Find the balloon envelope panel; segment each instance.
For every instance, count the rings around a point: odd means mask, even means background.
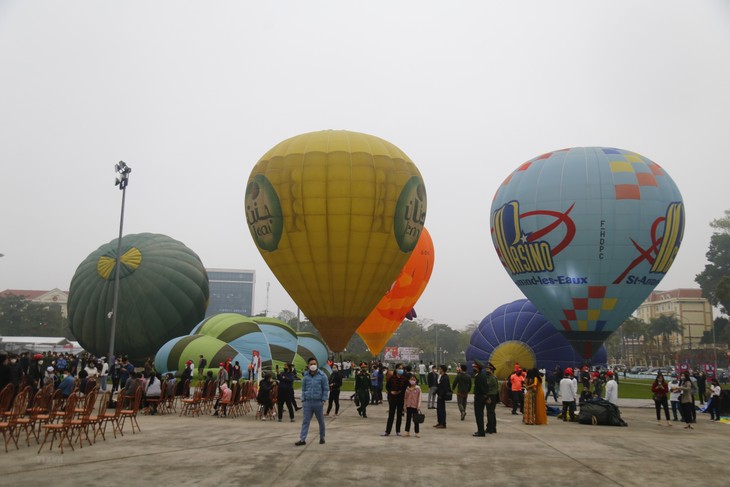
[[[208,278],[204,267],[197,255],[182,243],[165,235],[146,233],[123,236],[121,244],[119,292],[114,351],[126,354],[134,361],[151,356],[167,341],[187,331],[204,316],[209,296]],[[109,352],[111,323],[109,315],[113,308],[117,252],[117,238],[93,251],[78,267],[70,285],[68,308],[70,328],[82,346],[95,355],[105,355]]]
[[[359,327],[357,332],[366,344],[373,355],[378,355],[387,342],[401,324],[406,316],[413,308],[428,284],[433,269],[434,255],[433,241],[425,226],[416,247],[390,289],[381,299],[373,310]]]
[[[355,132],[330,130],[303,134],[283,141],[264,155],[252,170],[246,187],[245,210],[247,224],[258,249],[276,277],[334,351],[341,351],[359,326],[387,290],[409,257],[422,230],[426,212],[426,192],[421,176],[413,162],[396,146],[380,138]]]
[[[233,313],[224,313],[208,317],[192,329],[193,333],[170,340],[161,347],[156,356],[156,364],[159,372],[178,371],[184,366],[186,360],[192,360],[197,364],[198,357],[202,354],[207,358],[210,368],[217,369],[219,362],[224,362],[230,357],[234,363],[238,361],[242,369],[246,370],[252,360],[254,350],[259,352],[263,368],[270,371],[287,363],[299,364],[298,370],[302,370],[303,361],[313,355],[317,358],[323,370],[328,373],[327,360],[328,354],[326,345],[315,335],[308,333],[297,333],[288,324],[272,318],[248,317]],[[303,360],[300,353],[307,355]]]
[[[583,364],[586,360],[579,356],[568,341],[558,332],[530,301],[522,299],[501,306],[485,317],[472,335],[466,353],[467,362],[471,364],[475,359],[492,362],[497,368],[496,375],[501,379],[505,379],[512,371],[516,361],[523,368],[537,367],[551,370],[557,365],[563,368],[577,364]],[[591,364],[606,364],[606,350],[602,346],[591,360]]]
[[[681,195],[676,185],[663,168],[641,155],[622,149],[591,147],[566,149],[542,155],[523,164],[504,181],[495,195],[491,210],[491,231],[493,243],[503,265],[513,280],[523,292],[584,357],[589,357],[618,326],[630,315],[661,280],[670,267],[680,246],[684,229],[684,209]]]

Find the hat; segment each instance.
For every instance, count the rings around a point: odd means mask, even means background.
[[[571,368],[566,368],[564,371],[564,375],[573,375],[573,369]]]
[[[496,367],[490,362],[488,362],[487,366],[490,370],[495,371],[496,371]]]
[[[614,375],[612,371],[607,371],[606,374],[606,376],[611,377]]]
[[[365,362],[361,362],[360,365],[360,367],[367,367],[367,363]]]
[[[222,361],[220,364],[219,362],[219,367],[224,367],[225,365]]]
[[[189,360],[188,359],[185,363],[187,364],[185,365],[189,365],[193,363],[193,361]]]
[[[46,370],[48,371],[46,372],[53,372],[54,370],[55,369],[51,366],[48,366]]]
[[[34,360],[39,360],[43,358],[43,355],[39,353],[36,353],[33,357]]]
[[[484,362],[476,359],[472,362],[475,364],[481,369],[484,369],[485,367],[485,366]]]

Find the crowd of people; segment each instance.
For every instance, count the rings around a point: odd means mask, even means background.
[[[55,352],[11,354],[0,353],[0,389],[10,382],[19,388],[27,385],[37,389],[52,382],[66,398],[76,390],[85,390],[90,382],[98,383],[101,391],[105,391],[111,381],[111,397],[120,390],[129,398],[137,388],[142,388],[145,408],[149,414],[156,414],[157,403],[164,390],[169,396],[190,394],[184,386],[197,376],[201,389],[216,388],[217,396],[213,416],[226,416],[226,406],[230,401],[232,384],[248,379],[256,384],[255,395],[261,409],[261,419],[283,419],[285,406],[291,423],[295,421],[295,411],[303,410],[302,425],[298,445],[305,444],[312,418],[318,420],[320,443],[325,443],[325,417],[339,416],[342,381],[354,373],[355,391],[351,397],[361,418],[367,418],[368,408],[387,403],[388,413],[383,436],[410,436],[412,428],[416,438],[420,436],[424,415],[421,411],[422,397],[421,385],[427,385],[426,408],[436,410],[435,429],[447,429],[446,403],[455,396],[460,420],[464,421],[469,412],[468,397],[472,394],[477,437],[497,433],[496,406],[500,402],[510,405],[512,415],[521,415],[525,425],[547,425],[547,400],[551,397],[562,406],[556,418],[563,421],[576,421],[578,406],[591,401],[605,401],[617,406],[619,376],[610,370],[585,366],[578,369],[556,367],[550,371],[534,368],[523,370],[518,363],[502,385],[493,372],[497,369],[490,363],[474,359],[470,373],[466,364],[459,365],[452,379],[446,366],[420,363],[416,365],[397,363],[393,367],[379,362],[363,362],[356,366],[350,362],[329,363],[332,371],[327,377],[314,357],[309,359],[300,378],[292,363],[286,363],[281,370],[263,371],[249,368],[246,378],[240,364],[230,358],[218,364],[217,377],[202,354],[196,363],[189,359],[177,378],[172,372],[163,376],[155,370],[153,361],[149,359],[138,369],[124,356],[114,357],[109,365],[105,357],[95,357],[86,353],[77,355]],[[696,420],[695,399],[706,406],[713,422],[720,419],[719,405],[721,389],[716,378],[707,383],[703,373],[684,372],[668,381],[659,373],[651,386],[658,424],[672,426],[672,421],[683,421],[687,430]],[[294,381],[302,381],[300,408],[294,394]]]

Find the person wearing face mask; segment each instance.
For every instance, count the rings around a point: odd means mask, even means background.
[[[355,392],[357,396],[359,404],[357,411],[362,418],[367,418],[367,407],[369,404],[369,393],[371,386],[370,373],[369,375],[367,364],[363,361],[355,377]]]
[[[410,436],[410,426],[411,422],[413,420],[415,437],[420,437],[419,432],[419,423],[415,421],[415,416],[419,411],[421,399],[421,389],[417,386],[418,381],[415,375],[412,375],[408,380],[408,386],[405,392],[404,404],[406,408],[406,419],[405,432],[404,436]]]
[[[28,366],[28,377],[31,383],[36,383],[42,386],[44,376],[46,367],[44,367],[43,362],[43,356],[40,354],[34,354],[32,363]]]
[[[385,432],[380,436],[389,436],[393,426],[393,420],[395,419],[395,428],[397,436],[401,436],[400,431],[402,420],[405,392],[408,385],[408,380],[404,369],[403,364],[397,364],[394,372],[387,381],[386,388],[388,400],[389,410],[388,418]]]
[[[329,378],[329,382],[330,390],[327,410],[325,416],[329,416],[333,403],[335,404],[335,417],[337,417],[339,412],[339,397],[342,384],[342,376],[336,363],[332,367],[332,373]]]
[[[329,384],[326,376],[322,371],[318,369],[318,363],[316,358],[313,357],[308,359],[308,371],[303,374],[302,383],[301,396],[303,408],[303,418],[300,436],[300,440],[295,443],[296,446],[301,446],[306,444],[306,439],[312,416],[316,416],[319,426],[320,445],[325,443],[325,426],[323,412],[323,404],[327,400],[329,392]]]
[[[661,426],[662,425],[661,418],[661,410],[663,407],[667,426],[672,426],[670,419],[668,404],[669,387],[662,374],[657,374],[656,378],[651,387],[651,391],[653,395],[655,406],[657,420],[657,424]]]
[[[291,423],[294,422],[294,409],[292,400],[293,396],[293,391],[294,373],[293,375],[291,364],[287,363],[277,377],[278,383],[277,405],[278,415],[278,421],[281,422],[283,414],[283,407],[285,403],[289,413]]]
[[[447,373],[447,367],[443,364],[439,366],[439,376],[437,384],[437,392],[438,396],[437,403],[437,417],[438,421],[436,425],[434,425],[435,428],[444,429],[446,428],[446,401],[448,396],[451,400],[452,391]]]

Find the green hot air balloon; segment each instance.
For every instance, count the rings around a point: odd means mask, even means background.
[[[115,337],[115,352],[127,354],[131,360],[139,360],[155,354],[162,344],[187,332],[203,319],[209,298],[209,285],[206,271],[198,256],[181,242],[160,234],[144,233],[124,236],[121,247],[118,312]],[[89,255],[78,267],[70,285],[68,304],[68,317],[71,330],[81,345],[95,355],[105,355],[108,351],[110,339],[111,312],[113,307],[117,238]]]

